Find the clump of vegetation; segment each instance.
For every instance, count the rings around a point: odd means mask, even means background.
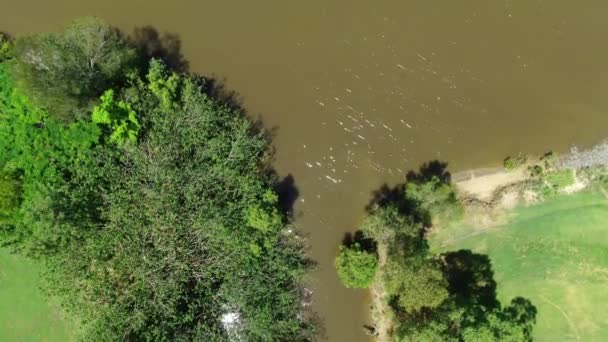
[[[534,166],[530,166],[529,170],[530,172],[530,176],[533,178],[538,178],[542,176],[544,174],[545,170],[542,166],[538,165],[532,165]]]
[[[554,171],[546,174],[537,182],[539,182],[538,186],[541,194],[546,197],[552,196],[557,194],[575,182],[573,170],[567,169],[562,169],[564,170]]]
[[[540,157],[539,161],[535,164],[528,167],[528,169],[532,178],[537,178],[541,177],[546,174],[550,173],[557,170],[555,164],[557,157],[552,151],[548,151]]]
[[[530,183],[531,189],[538,193],[544,197],[550,197],[557,194],[569,186],[574,184],[575,180],[573,169],[563,169],[557,168],[555,164],[556,158],[555,154],[552,152],[547,152],[540,158],[538,163],[529,167],[530,177],[532,178],[532,182]]]
[[[431,254],[425,235],[426,227],[435,220],[429,216],[441,214],[435,207],[444,208],[457,207],[454,190],[447,177],[436,175],[426,175],[422,173],[408,178],[414,181],[413,185],[399,186],[393,189],[386,188],[376,197],[376,202],[362,228],[365,235],[378,243],[379,260],[385,260],[379,267],[381,285],[386,292],[385,302],[391,309],[395,328],[392,334],[396,341],[530,341],[532,337],[532,328],[535,321],[536,310],[529,300],[519,297],[514,299],[509,306],[502,308],[496,297],[496,286],[490,261],[487,256],[464,250],[440,254]]]
[[[503,164],[504,168],[508,171],[514,170],[515,169],[523,165],[527,162],[527,156],[523,155],[520,154],[516,157],[509,156],[504,159]]]
[[[44,266],[48,292],[58,296],[70,313],[83,320],[82,340],[226,340],[236,331],[245,341],[306,340],[313,334],[302,304],[302,279],[311,263],[304,257],[300,241],[286,229],[289,220],[282,214],[275,191],[276,177],[268,170],[269,142],[266,134],[239,112],[206,95],[203,83],[195,76],[176,74],[159,61],[151,59],[145,76],[128,72],[133,61],[132,50],[117,31],[96,18],[78,21],[63,32],[23,38],[16,41],[14,59],[0,63],[0,181],[3,192],[0,201],[2,219],[0,244],[36,258]],[[225,316],[238,317],[228,327],[224,321]],[[85,104],[99,102],[91,111]]]
[[[550,151],[548,151],[541,156],[540,161],[539,159],[541,165],[546,169],[553,169],[557,160],[557,156],[554,152]]]
[[[0,62],[2,62],[9,59],[11,55],[12,49],[12,45],[10,40],[7,36],[0,32]]]
[[[377,267],[377,257],[375,253],[363,250],[360,244],[356,243],[351,247],[341,246],[340,253],[335,260],[335,266],[339,277],[345,287],[352,288],[368,288],[372,283],[374,279]]]

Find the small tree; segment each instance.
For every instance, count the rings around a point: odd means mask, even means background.
[[[367,288],[372,284],[377,268],[377,256],[373,253],[368,252],[362,249],[358,243],[356,243],[350,247],[341,246],[340,253],[335,260],[335,265],[338,275],[345,287],[352,288]]]

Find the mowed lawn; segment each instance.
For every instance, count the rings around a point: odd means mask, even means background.
[[[39,288],[40,283],[39,266],[33,261],[20,256],[9,253],[6,249],[0,249],[0,341],[69,341],[73,339],[72,333],[76,325],[66,319],[61,310],[56,304],[52,304],[41,292]]]
[[[490,255],[498,287],[498,297],[504,305],[514,296],[522,296],[530,299],[538,310],[535,336],[537,341],[608,341],[608,200],[599,192],[590,191],[571,195],[563,195],[538,205],[515,209],[505,225],[482,233],[474,227],[457,226],[448,228],[463,238],[447,246],[439,247],[438,238],[431,240],[434,249],[440,251],[467,249]],[[445,239],[447,231],[440,234]]]

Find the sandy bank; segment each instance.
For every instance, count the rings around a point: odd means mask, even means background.
[[[491,200],[497,190],[528,179],[528,173],[524,166],[514,170],[508,171],[502,168],[489,168],[472,170],[456,173],[453,177],[453,181],[458,190],[461,195],[469,197],[473,197],[483,201],[487,201]]]

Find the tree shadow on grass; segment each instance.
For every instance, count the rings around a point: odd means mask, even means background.
[[[448,280],[450,297],[458,307],[463,308],[469,317],[466,325],[471,327],[482,326],[487,322],[488,312],[494,312],[506,321],[520,326],[527,340],[532,341],[532,333],[538,311],[531,301],[522,297],[516,297],[511,300],[510,304],[503,308],[497,297],[497,284],[495,280],[490,259],[487,255],[474,253],[469,250],[461,250],[445,253],[441,255],[444,262],[444,271]]]
[[[474,253],[469,250],[460,250],[458,251],[445,253],[441,256],[444,262],[444,271],[447,277],[449,284],[449,291],[456,299],[461,304],[467,306],[482,306],[489,309],[499,308],[500,304],[497,298],[496,288],[497,286],[494,276],[490,259],[487,255]]]

